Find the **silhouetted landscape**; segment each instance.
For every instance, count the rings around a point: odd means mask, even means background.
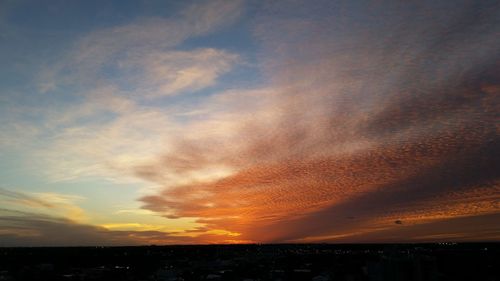
[[[330,280],[412,280],[416,281],[431,280],[500,280],[500,244],[474,244],[439,243],[435,244],[305,244],[197,245],[116,247],[0,248],[0,280],[247,280],[311,280],[315,281]]]
[[[378,0],[374,1],[330,0],[0,0],[0,239],[0,281],[172,281],[176,280],[241,281],[500,281],[500,0]]]

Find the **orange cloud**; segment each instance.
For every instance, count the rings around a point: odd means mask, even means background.
[[[196,126],[186,125],[187,134],[196,134],[196,138],[180,137],[157,162],[137,167],[135,175],[165,187],[161,192],[140,198],[144,208],[168,217],[191,217],[206,225],[199,231],[222,230],[240,234],[238,238],[245,241],[274,242],[299,241],[381,241],[385,232],[387,241],[420,240],[427,236],[472,239],[474,234],[469,227],[459,231],[459,224],[453,223],[456,233],[443,233],[444,228],[454,220],[461,222],[499,213],[498,196],[499,137],[496,124],[497,98],[491,94],[500,82],[498,65],[484,63],[485,58],[495,57],[494,50],[485,45],[480,55],[457,41],[461,36],[489,42],[491,35],[479,37],[471,30],[481,25],[480,21],[467,22],[472,26],[470,30],[453,29],[449,38],[429,36],[426,22],[420,22],[411,35],[397,29],[400,17],[389,17],[387,31],[363,27],[336,40],[336,31],[331,29],[330,17],[325,15],[298,20],[285,18],[264,17],[256,32],[269,56],[265,65],[272,87],[268,96],[246,96],[240,100],[238,110],[229,107],[197,121]],[[168,179],[173,174],[182,175],[189,179],[192,172],[215,166],[228,167],[231,173],[205,180],[193,177],[191,181],[176,183]],[[409,224],[420,233],[406,239],[406,231],[398,231]],[[230,129],[221,135],[214,124],[223,124]],[[426,10],[406,11],[408,17],[417,17]],[[465,60],[467,64],[454,64],[456,59]],[[456,21],[463,21],[462,15],[456,12]],[[448,46],[459,44],[449,52]],[[494,234],[499,228],[492,226]],[[434,230],[423,225],[433,225]],[[434,36],[444,30],[436,30]]]

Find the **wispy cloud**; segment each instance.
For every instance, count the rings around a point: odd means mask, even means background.
[[[144,18],[128,24],[97,30],[79,39],[74,46],[62,60],[50,65],[40,73],[39,82],[41,91],[46,92],[54,89],[59,85],[68,85],[85,87],[109,75],[110,68],[119,78],[126,79],[130,73],[145,70],[140,68],[130,69],[129,59],[135,61],[139,58],[148,58],[155,65],[157,70],[162,72],[168,71],[170,83],[178,84],[163,94],[172,94],[174,90],[182,89],[188,74],[195,75],[195,70],[183,69],[186,65],[185,59],[192,60],[200,56],[199,51],[192,54],[185,52],[172,52],[161,55],[166,50],[171,50],[179,45],[188,38],[203,35],[225,25],[229,25],[238,18],[244,9],[243,1],[235,1],[218,0],[200,2],[188,6],[175,17],[171,18]],[[202,64],[210,69],[214,69],[213,59]],[[197,71],[203,71],[199,61],[196,67]],[[120,69],[124,64],[129,66],[126,70]],[[156,62],[153,53],[157,53],[156,57],[161,60]],[[213,71],[208,73],[213,76],[219,73]],[[201,54],[206,59],[206,54],[214,54],[205,52]],[[153,75],[160,75],[160,73],[153,71]],[[172,65],[172,63],[179,63],[182,65]],[[183,72],[176,76],[178,71]],[[175,57],[176,53],[181,57]],[[162,66],[162,62],[168,64]]]
[[[30,196],[24,193],[13,191],[8,190],[4,189],[0,189],[0,196],[2,197],[3,201],[11,202],[15,204],[19,204],[23,205],[34,206],[49,208],[53,208],[55,206],[54,205],[42,199],[34,197],[35,196]]]
[[[119,64],[120,72],[131,73],[138,73],[124,76],[118,80],[130,80],[128,81],[120,81],[123,85],[128,83],[133,85],[129,91],[136,92],[144,97],[156,97],[176,95],[187,92],[191,92],[202,89],[215,84],[217,78],[221,75],[229,71],[231,67],[237,60],[239,56],[224,51],[209,48],[205,49],[198,49],[190,51],[157,51],[146,54],[140,54],[139,56],[124,60]]]
[[[5,189],[0,189],[0,202],[2,202],[4,207],[7,207],[13,210],[34,212],[39,214],[50,215],[56,215],[80,222],[88,220],[87,216],[82,208],[78,206],[79,202],[85,199],[82,196],[56,193],[50,192],[22,192]]]

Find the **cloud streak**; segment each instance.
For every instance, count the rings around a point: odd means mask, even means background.
[[[45,215],[56,215],[69,218],[74,221],[79,222],[88,220],[87,216],[82,208],[78,206],[79,202],[86,199],[80,196],[49,192],[35,193],[33,192],[29,193],[4,189],[0,189],[0,201],[4,207],[19,211],[27,211],[34,212]]]
[[[64,58],[51,64],[39,75],[40,92],[54,91],[57,87],[70,85],[75,89],[84,88],[88,85],[104,79],[104,83],[117,83],[112,78],[127,79],[135,79],[133,73],[154,68],[150,74],[155,75],[162,75],[158,72],[171,71],[170,76],[164,83],[174,83],[169,91],[159,93],[155,91],[154,95],[170,95],[175,91],[187,86],[189,81],[186,72],[190,70],[192,76],[196,70],[178,68],[184,66],[186,60],[193,60],[201,55],[195,51],[191,56],[188,52],[165,52],[174,49],[189,38],[207,34],[225,25],[231,24],[242,12],[244,7],[242,1],[233,1],[218,0],[214,1],[204,1],[189,5],[172,18],[151,18],[141,19],[128,24],[105,28],[90,33],[78,40]],[[145,58],[152,64],[139,69],[137,64],[132,69],[128,68],[122,69],[124,65],[130,65],[137,62],[137,58]],[[132,90],[132,94],[140,97],[143,93],[140,88]],[[217,67],[209,62],[208,68],[213,69]],[[180,66],[172,66],[172,63],[180,63]],[[110,69],[116,75],[109,75]],[[204,53],[205,58],[212,53]],[[167,65],[161,66],[163,60]],[[199,84],[196,88],[203,86]],[[160,61],[155,60],[156,56]],[[181,72],[176,76],[176,72]],[[212,72],[212,77],[216,74]]]

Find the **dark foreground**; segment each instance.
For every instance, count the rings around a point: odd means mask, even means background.
[[[0,280],[243,280],[378,280],[383,281],[398,280],[469,280],[473,281],[488,280],[500,280],[500,244],[427,244],[393,245],[320,245],[232,245],[186,246],[112,247],[36,248],[0,248]]]

